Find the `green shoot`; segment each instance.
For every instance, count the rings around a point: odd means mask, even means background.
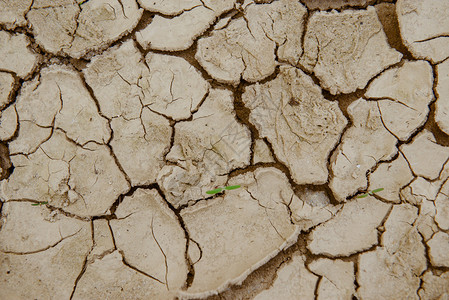
[[[224,190],[232,190],[242,187],[239,185],[235,185],[233,186],[227,186],[223,188],[219,188],[212,190],[206,191],[207,194],[216,194],[222,192]]]
[[[381,191],[385,189],[383,188],[377,188],[379,189],[375,189],[367,192],[367,193],[357,196],[357,198],[364,198],[368,196],[369,195],[373,195],[373,194]]]
[[[236,185],[232,186],[228,186],[223,189],[229,190],[233,190],[242,187],[239,185]]]
[[[372,190],[371,193],[376,193],[381,191],[385,189],[383,188],[377,188],[379,189]]]
[[[224,189],[222,188],[217,188],[217,189],[206,191],[207,194],[215,194],[220,192]]]
[[[33,203],[30,205],[34,206],[38,206],[48,204],[48,202],[46,201],[44,202]]]

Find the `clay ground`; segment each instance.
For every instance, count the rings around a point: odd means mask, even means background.
[[[0,299],[449,299],[449,1],[441,0],[87,0],[0,0],[0,213]],[[241,187],[209,195],[206,191],[235,185]]]

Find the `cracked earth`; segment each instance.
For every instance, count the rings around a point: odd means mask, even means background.
[[[449,299],[449,1],[442,0],[0,0],[0,299]],[[206,191],[231,185],[242,186],[210,196]]]

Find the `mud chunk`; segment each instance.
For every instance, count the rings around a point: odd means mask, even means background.
[[[166,55],[155,54],[150,52],[146,57],[146,62],[150,72],[148,76],[142,80],[141,84],[144,97],[141,102],[153,111],[158,112],[175,120],[186,119],[190,117],[193,111],[197,109],[200,103],[208,91],[209,85],[195,68],[182,58]]]
[[[280,0],[270,4],[260,5],[250,5],[246,8],[245,15],[248,24],[248,28],[252,35],[258,34],[261,30],[264,35],[269,39],[275,42],[277,47],[276,52],[278,61],[284,61],[293,65],[297,64],[303,52],[301,39],[304,28],[304,19],[307,11],[303,5],[298,1]]]
[[[38,43],[50,53],[68,55],[75,58],[80,58],[90,51],[95,50],[103,49],[113,42],[132,31],[137,24],[144,10],[138,8],[135,0],[104,0],[84,1],[79,4],[72,0],[60,0],[47,3],[35,2],[28,13],[27,17],[32,26],[33,32]]]
[[[28,47],[30,43],[25,34],[11,34],[4,31],[0,31],[0,69],[15,73],[19,77],[24,78],[31,74],[37,66],[39,62],[39,56],[31,51]]]
[[[435,120],[442,131],[449,135],[449,60],[448,60],[436,66],[436,71],[438,75],[436,90],[438,97],[436,103]]]
[[[415,222],[417,228],[425,241],[428,241],[440,228],[444,230],[449,227],[448,219],[449,207],[446,195],[449,193],[448,188],[449,186],[447,182],[449,168],[446,163],[438,179],[430,181],[427,180],[422,177],[417,177],[407,186],[401,190],[400,196],[402,200],[421,207],[418,218]]]
[[[285,175],[273,168],[260,168],[253,172],[249,172],[235,177],[229,182],[230,185],[241,184],[244,188],[226,192],[224,196],[207,202],[199,203],[182,211],[181,215],[191,238],[197,241],[202,251],[202,258],[195,265],[195,275],[192,285],[186,292],[191,297],[203,297],[212,293],[222,291],[230,284],[241,283],[251,271],[257,268],[280,251],[295,242],[299,232],[291,222],[286,206],[288,199],[282,197],[282,189],[278,187],[277,182],[286,180]]]
[[[58,78],[60,74],[64,77],[71,77],[76,74],[61,66],[52,66],[52,67],[44,69],[39,76],[30,81],[25,82],[17,99],[16,107],[20,122],[25,121],[31,122],[41,127],[52,127],[56,115],[62,107],[62,103],[58,87],[59,82]],[[71,87],[72,82],[69,82],[66,86]]]
[[[220,82],[231,84],[235,86],[243,79],[254,83],[267,77],[275,71],[275,57],[274,53],[275,43],[267,38],[261,31],[253,37],[248,28],[248,24],[244,19],[240,18],[232,21],[227,27],[221,30],[213,31],[210,36],[199,39],[197,50],[195,57],[205,70],[215,79]]]
[[[419,287],[419,281],[418,274],[414,274],[406,269],[410,268],[407,264],[398,266],[392,270],[392,264],[398,264],[399,257],[389,255],[384,249],[361,254],[359,261],[359,272],[357,277],[360,287],[357,291],[358,295],[364,299],[376,299],[380,296],[386,299],[394,299],[399,296],[406,299],[418,299],[416,294]],[[378,288],[382,285],[382,289]]]
[[[0,109],[3,109],[10,101],[10,95],[13,89],[15,81],[13,76],[11,74],[4,72],[0,72]]]
[[[74,71],[55,68],[49,71],[48,75],[41,71],[42,76],[47,75],[45,79],[48,89],[43,91],[36,91],[25,100],[20,102],[20,110],[19,103],[17,105],[18,113],[21,119],[26,119],[23,114],[28,115],[29,111],[24,106],[31,102],[33,107],[39,105],[37,104],[47,93],[56,88],[58,93],[56,101],[60,100],[56,107],[61,106],[56,115],[54,121],[54,127],[62,129],[66,133],[67,137],[79,144],[84,145],[89,142],[95,142],[103,145],[109,141],[111,134],[107,118],[101,116],[92,97],[84,86],[79,75]],[[36,92],[40,97],[34,98]]]
[[[158,15],[156,15],[148,26],[136,33],[136,39],[143,48],[170,51],[178,51],[187,49],[192,45],[195,39],[210,27],[217,17],[233,8],[236,0],[226,0],[220,1],[204,0],[199,7],[195,5],[192,9],[183,12],[177,16],[168,18]]]
[[[299,226],[302,231],[306,231],[313,227],[325,222],[332,218],[341,209],[342,205],[335,206],[330,204],[330,200],[325,191],[315,190],[304,188],[291,195],[290,198],[289,206],[291,213],[291,218],[293,223]]]
[[[150,275],[166,285],[167,290],[178,290],[184,285],[188,271],[185,258],[186,244],[185,234],[175,214],[170,209],[155,189],[150,190],[138,189],[130,196],[125,197],[123,201],[118,207],[116,211],[117,219],[111,220],[110,222],[117,247],[123,254],[127,262],[134,267],[143,272]],[[139,241],[139,245],[135,245],[135,241]]]
[[[14,134],[16,131],[18,124],[18,119],[16,110],[15,105],[12,105],[0,112],[0,140],[3,141],[9,140]]]
[[[399,139],[405,141],[420,127],[426,122],[429,111],[428,105],[433,99],[433,80],[432,69],[429,63],[424,61],[418,61],[412,62],[406,61],[403,66],[388,70],[383,73],[370,84],[365,95],[370,99],[378,99],[379,110],[385,127]]]
[[[6,201],[14,199],[30,199],[42,202],[47,202],[52,203],[48,198],[55,197],[59,197],[68,191],[67,181],[68,173],[68,164],[63,161],[59,161],[52,162],[50,158],[43,152],[39,147],[35,152],[27,157],[21,154],[11,156],[11,161],[15,168],[14,172],[7,180],[2,182],[2,196]],[[59,147],[68,147],[65,143],[63,134],[58,134],[58,140],[64,143]],[[67,160],[73,158],[73,147],[69,153],[67,148]],[[49,187],[50,171],[53,171],[52,180],[55,184]]]
[[[279,176],[280,172],[278,171],[269,176],[265,175],[263,178],[267,184],[262,183],[261,178],[258,179],[258,184],[253,188],[248,188],[248,190],[254,198],[260,199],[269,196],[270,198],[274,197],[281,198],[283,202],[288,205],[291,222],[296,225],[299,230],[306,231],[315,226],[326,221],[335,216],[336,212],[341,208],[341,205],[334,206],[330,204],[330,200],[324,191],[314,190],[307,188],[301,189],[294,192],[293,191],[289,182],[285,176]],[[273,190],[273,183],[268,179],[273,178],[273,182],[277,182],[277,188]]]
[[[140,85],[140,78],[148,75],[148,69],[142,61],[142,56],[135,46],[133,41],[128,41],[120,45],[113,47],[101,54],[93,57],[91,61],[83,71],[87,83],[92,89],[97,99],[101,112],[109,119],[116,117],[121,116],[127,119],[134,119],[140,116],[142,108],[141,99],[143,97]]]
[[[347,256],[368,249],[377,243],[377,228],[381,223],[391,206],[379,201],[372,197],[356,199],[346,203],[334,218],[320,225],[313,229],[309,236],[308,249],[315,254],[321,254],[332,257],[339,256]]]
[[[271,4],[257,5],[248,5],[245,10],[245,17],[233,20],[225,28],[213,31],[209,37],[201,38],[198,42],[197,52],[195,56],[198,61],[212,77],[221,82],[237,85],[241,78],[250,82],[260,81],[273,73],[275,69],[275,47],[279,46],[277,52],[279,59],[296,64],[302,52],[300,37],[302,36],[303,26],[303,17],[306,12],[305,8],[299,3],[295,1],[282,0]]]
[[[117,166],[109,150],[106,146],[89,143],[83,148],[77,147],[75,155],[69,163],[70,169],[70,178],[67,185],[71,187],[72,192],[68,191],[67,197],[64,202],[57,202],[53,205],[64,207],[69,200],[69,206],[64,208],[68,212],[81,215],[97,215],[106,214],[108,209],[112,205],[119,195],[125,193],[129,188],[129,184],[123,174]],[[48,147],[54,149],[55,145],[49,143]],[[43,150],[48,153],[49,149]]]
[[[111,126],[114,132],[114,136],[111,142],[112,148],[125,173],[129,176],[132,185],[147,185],[155,182],[158,174],[164,164],[164,154],[168,152],[169,148],[172,131],[168,120],[144,107],[142,111],[140,118],[127,120],[122,117],[114,118],[111,122]]]
[[[427,243],[429,250],[429,254],[430,260],[432,265],[436,267],[449,267],[449,234],[442,232],[437,232]]]
[[[42,127],[26,120],[22,120],[20,123],[20,128],[18,128],[18,133],[16,138],[9,143],[10,155],[19,154],[24,154],[26,155],[35,152],[42,143],[50,138],[53,129],[50,127]]]
[[[347,262],[340,260],[332,260],[324,258],[319,259],[311,262],[308,267],[313,273],[322,276],[317,288],[318,299],[351,299],[355,291],[354,282],[355,278],[354,271],[354,262]]]
[[[432,271],[426,271],[422,277],[423,282],[422,287],[419,291],[419,295],[421,299],[426,299],[424,300],[433,299],[444,299],[449,297],[449,272],[445,272],[438,276],[433,274]]]
[[[309,271],[304,264],[306,258],[300,255],[295,255],[289,263],[285,263],[277,272],[277,277],[272,286],[268,290],[263,291],[254,298],[256,300],[283,299],[293,299],[297,298],[304,299],[310,299],[314,298],[314,292],[318,277]]]
[[[445,164],[449,158],[449,148],[437,144],[433,134],[427,130],[424,130],[416,136],[410,144],[401,145],[400,149],[409,163],[414,174],[430,180],[434,180],[438,178]]]
[[[383,188],[384,190],[376,193],[376,195],[389,202],[400,203],[401,201],[399,194],[402,188],[409,184],[414,178],[414,177],[402,153],[399,153],[398,157],[391,162],[380,163],[375,171],[369,174],[369,185],[368,190],[373,190],[379,188]]]
[[[33,1],[31,0],[9,0],[0,2],[0,24],[2,24],[8,29],[13,29],[18,26],[25,26],[27,23],[25,16],[26,13],[29,9]]]
[[[416,59],[424,59],[431,60],[433,64],[440,62],[449,56],[449,37],[447,33],[449,32],[449,20],[447,17],[449,14],[449,2],[442,0],[399,0],[396,5],[398,20],[402,38],[405,45]]]
[[[434,203],[431,201],[425,199],[421,202],[419,215],[416,221],[416,226],[423,238],[423,240],[427,242],[439,229],[434,219],[435,218],[436,210]]]
[[[296,184],[322,184],[326,182],[328,177],[327,159],[330,152],[339,140],[341,134],[346,125],[347,121],[340,110],[337,103],[325,100],[321,93],[319,86],[315,85],[311,78],[296,68],[282,66],[277,78],[266,83],[253,85],[246,87],[242,99],[246,107],[250,109],[250,122],[254,124],[262,137],[266,137],[271,144],[276,157],[288,167]]]
[[[381,237],[381,243],[385,248],[388,252],[392,254],[397,252],[400,248],[404,246],[404,238],[409,232],[418,215],[418,209],[410,204],[402,204],[400,205],[394,205],[392,210],[387,220],[384,225],[385,231]]]
[[[423,199],[431,201],[435,201],[437,197],[442,192],[446,194],[447,188],[442,188],[445,183],[449,177],[449,164],[445,163],[442,167],[437,179],[430,180],[420,176],[416,177],[410,184],[401,191],[401,197],[402,197],[412,204],[420,204]]]
[[[118,168],[107,146],[89,143],[82,147],[76,145],[68,140],[64,133],[56,129],[51,138],[39,147],[36,152],[27,156],[19,154],[11,157],[11,161],[15,167],[15,171],[7,180],[2,182],[1,188],[3,200],[30,199],[42,202],[47,201],[53,206],[59,207],[68,212],[81,216],[90,216],[106,214],[108,209],[119,195],[127,191],[129,187],[125,177]]]
[[[449,189],[448,175],[447,173],[449,168],[446,164],[437,180],[429,181],[421,177],[418,177],[401,193],[405,196],[406,200],[414,204],[420,204],[422,217],[421,227],[425,231],[421,233],[424,235],[426,240],[430,239],[439,227],[444,230],[449,230],[449,203],[448,199]],[[409,199],[413,199],[415,201],[410,201]],[[409,198],[406,196],[412,196]]]
[[[185,60],[178,57],[153,53],[148,53],[144,62],[141,54],[131,40],[119,46],[114,47],[102,54],[94,57],[92,61],[84,71],[87,83],[91,86],[99,102],[101,111],[109,118],[121,116],[127,119],[136,118],[141,114],[142,106],[146,106],[152,110],[175,120],[188,119],[191,115],[196,110],[208,91],[209,85],[197,70]]]
[[[449,230],[449,197],[447,196],[449,193],[449,183],[447,180],[446,182],[443,186],[434,203],[436,208],[435,220],[440,228],[444,230]]]
[[[271,152],[268,146],[263,140],[259,139],[258,138],[255,142],[254,147],[254,156],[253,158],[254,164],[259,163],[265,163],[274,162]]]
[[[409,204],[400,205],[394,206],[385,224],[385,231],[381,239],[382,247],[377,247],[376,250],[364,253],[359,256],[358,266],[357,281],[360,285],[357,291],[359,297],[365,299],[395,299],[399,297],[405,299],[418,299],[417,293],[420,283],[419,276],[426,268],[425,248],[421,241],[421,237],[413,223],[416,219],[417,215],[417,209]],[[381,290],[378,286],[382,286]]]
[[[339,201],[343,201],[349,196],[353,195],[359,190],[367,188],[367,183],[366,172],[372,168],[380,161],[392,158],[397,152],[396,144],[397,140],[383,125],[378,107],[375,102],[368,102],[363,99],[358,99],[351,104],[348,108],[348,113],[352,121],[352,125],[344,134],[340,143],[330,159],[331,167],[333,175],[330,179],[329,185],[335,197]]]
[[[138,0],[139,4],[146,10],[160,13],[160,14],[173,16],[178,15],[184,12],[192,9],[198,6],[203,6],[202,2],[199,0],[180,0],[176,1],[154,0]]]
[[[75,282],[82,270],[84,262],[93,244],[91,237],[90,223],[83,221],[84,225],[73,235],[67,237],[53,247],[36,252],[14,253],[8,253],[0,252],[0,289],[0,299],[49,299],[53,298],[64,299],[69,299],[71,295]],[[39,234],[45,236],[45,231]],[[50,231],[54,234],[54,230]],[[59,232],[57,236],[59,239]]]
[[[350,93],[365,87],[369,80],[389,66],[399,62],[402,55],[389,46],[384,32],[376,14],[375,8],[370,6],[365,10],[346,10],[342,12],[316,12],[310,17],[304,42],[304,54],[300,61],[301,65],[309,71],[314,73],[320,81],[322,87],[333,94],[344,93]]]
[[[66,132],[67,136],[76,142],[85,145],[88,141],[93,141],[99,143],[106,143],[110,137],[110,131],[107,119],[101,116],[98,111],[94,101],[83,84],[79,75],[72,69],[60,66],[53,66],[41,71],[41,76],[31,84],[27,88],[26,92],[22,92],[17,104],[17,110],[20,121],[24,120],[33,122],[37,125],[44,127],[50,126],[54,123],[55,128],[59,128]]]
[[[178,207],[189,202],[204,198],[205,192],[225,183],[228,173],[234,169],[246,167],[250,162],[250,152],[251,136],[248,128],[237,122],[233,108],[233,99],[230,91],[218,89],[211,89],[208,96],[191,121],[178,122],[175,126],[174,144],[166,158],[177,165],[170,164],[163,167],[158,177],[158,183],[166,195],[167,199],[173,206]]]
[[[32,206],[30,202],[8,202],[3,204],[2,213],[2,227],[0,231],[0,251],[5,252],[19,253],[36,252],[44,251],[56,245],[65,239],[74,236],[83,229],[90,228],[87,222],[67,217],[62,214],[56,212],[53,214],[46,206]]]
[[[40,76],[25,84],[17,100],[16,108],[20,125],[18,136],[11,144],[11,153],[26,153],[34,152],[37,147],[51,135],[51,127],[59,128],[65,132],[67,136],[75,142],[84,145],[91,141],[101,144],[106,143],[110,138],[110,128],[107,120],[100,115],[94,101],[83,84],[80,77],[73,69],[62,66],[53,65],[41,71]]]
[[[115,248],[113,239],[111,231],[109,227],[108,221],[104,219],[97,219],[93,221],[93,228],[94,246],[92,250],[89,254],[88,259],[89,262],[93,262],[95,259],[104,257],[104,255],[111,253]]]
[[[73,294],[73,299],[83,300],[84,299],[93,299],[97,300],[104,299],[119,299],[125,296],[135,299],[143,299],[147,298],[156,299],[172,299],[173,295],[166,288],[164,284],[132,269],[124,264],[122,255],[117,250],[112,253],[107,255],[101,259],[97,260],[91,264],[87,265],[86,271],[80,279]]]
[[[80,8],[74,0],[59,0],[55,1],[35,1],[26,16],[32,28],[36,42],[42,46],[47,51],[54,54],[61,53],[63,48],[70,48],[73,37],[77,28],[78,24],[77,20],[80,14]]]
[[[157,180],[161,188],[166,194],[167,199],[174,207],[179,208],[186,205],[192,204],[200,199],[204,199],[206,195],[206,191],[219,187],[225,186],[227,179],[227,174],[217,174],[216,170],[211,169],[209,164],[218,159],[213,153],[207,155],[204,161],[197,162],[190,160],[184,161],[179,161],[179,165],[167,165],[162,168],[158,176]],[[210,153],[206,151],[205,154]]]
[[[438,183],[439,179],[435,181],[429,181],[422,177],[415,177],[415,179],[408,185],[401,190],[400,197],[408,202],[412,204],[420,204],[424,200],[434,201],[439,193],[439,190],[443,182]]]

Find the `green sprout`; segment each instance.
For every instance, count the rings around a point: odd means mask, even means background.
[[[368,196],[369,195],[373,195],[373,194],[381,191],[385,189],[383,188],[377,188],[379,189],[375,189],[367,192],[367,193],[357,196],[357,198],[364,198]]]
[[[48,202],[46,201],[44,202],[33,203],[30,205],[34,206],[38,206],[48,204]]]
[[[239,185],[234,185],[232,186],[227,186],[223,188],[219,188],[212,190],[206,191],[207,194],[214,194],[222,192],[224,190],[232,190],[242,187]]]

